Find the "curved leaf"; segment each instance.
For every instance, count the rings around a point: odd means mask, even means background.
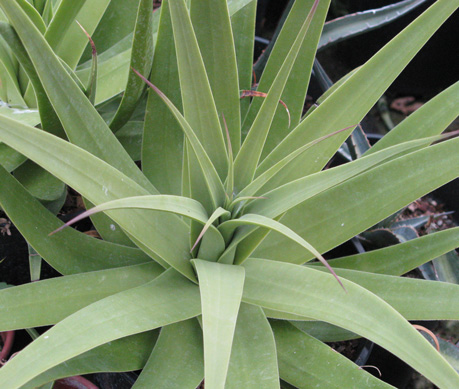
[[[320,341],[296,328],[288,322],[275,321],[270,323],[273,329],[276,341],[279,363],[279,367],[281,378],[298,388],[324,387],[329,388],[358,387],[365,388],[391,388],[393,387],[377,379],[345,357]]]
[[[174,269],[170,269],[154,280],[141,286],[113,295],[88,306],[63,320],[37,339],[14,358],[0,370],[0,380],[5,387],[19,387],[45,371],[67,360],[105,343],[127,336],[146,331],[197,316],[201,313],[198,287],[181,276]],[[48,355],[42,359],[41,355]]]
[[[144,284],[159,276],[164,271],[160,266],[150,261],[150,263],[122,268],[104,270],[50,279],[31,283],[11,288],[0,290],[0,305],[4,313],[1,317],[0,322],[1,331],[16,329],[37,327],[54,324],[83,308],[106,297]]]
[[[246,273],[243,301],[261,306],[306,316],[319,320],[323,320],[357,333],[379,344],[399,357],[440,387],[456,387],[459,383],[459,376],[454,370],[420,334],[390,306],[370,292],[354,283],[343,280],[347,294],[338,286],[332,276],[324,273],[320,274],[312,269],[302,266],[257,259],[251,259],[244,262]]]
[[[257,176],[263,172],[301,145],[326,134],[337,128],[344,128],[361,121],[364,116],[376,102],[384,91],[398,75],[419,50],[447,18],[457,9],[459,5],[454,2],[436,2],[425,12],[399,34],[358,70],[303,121],[266,157],[257,169]],[[289,167],[290,174],[287,181],[274,183],[272,187],[320,170],[329,160],[349,134],[350,130],[320,143],[310,152],[299,156]],[[375,77],[376,74],[385,76]]]
[[[28,385],[35,388],[58,379],[78,375],[89,374],[101,372],[120,372],[140,370],[144,367],[158,336],[158,331],[150,331],[134,335],[119,339],[95,348],[50,369],[29,382]]]
[[[408,13],[426,1],[427,0],[404,0],[396,3],[385,6],[381,8],[368,10],[347,15],[325,23],[318,47],[318,50],[323,49],[339,42],[381,27],[391,22]]]
[[[89,153],[65,141],[37,129],[0,117],[0,139],[6,143],[22,152],[57,177],[65,182],[91,201],[96,204],[119,198],[143,195],[148,195],[148,192],[122,173]],[[189,261],[190,256],[187,225],[177,216],[149,211],[127,210],[110,211],[109,216],[123,228],[135,241],[138,245],[162,265],[168,267],[168,260],[187,277],[191,280],[196,280]],[[49,149],[55,150],[51,155]]]
[[[401,275],[406,273],[427,262],[456,248],[459,240],[459,227],[433,233],[416,239],[392,246],[355,255],[330,260],[328,262],[332,267],[391,275]]]
[[[49,233],[64,224],[34,198],[4,169],[0,167],[0,205],[21,233],[26,236],[28,242],[51,266],[64,275],[131,265],[147,262],[151,259],[140,250],[115,244],[97,239],[91,237],[74,229],[67,229],[58,235],[50,238]],[[38,226],[36,220],[40,221]],[[31,219],[31,214],[35,216]]]

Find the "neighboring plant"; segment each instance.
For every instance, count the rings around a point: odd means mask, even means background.
[[[5,388],[36,387],[60,378],[99,371],[142,370],[134,388],[195,388],[204,380],[206,388],[238,387],[277,388],[286,382],[297,387],[389,387],[321,342],[366,337],[395,354],[441,388],[459,387],[459,374],[407,320],[459,320],[458,285],[397,277],[457,247],[459,227],[372,252],[331,261],[334,270],[327,269],[322,254],[361,233],[426,193],[457,177],[459,161],[457,138],[430,145],[458,114],[459,82],[416,111],[357,160],[335,168],[321,171],[360,121],[425,42],[457,8],[457,1],[438,1],[346,80],[327,92],[320,105],[301,117],[314,57],[330,1],[296,0],[277,40],[257,89],[262,97],[240,99],[241,90],[251,90],[255,0],[163,0],[161,10],[152,14],[153,1],[139,1],[137,21],[121,39],[110,41],[109,18],[99,18],[116,2],[34,1],[0,0],[0,6],[9,22],[0,25],[12,62],[23,71],[23,93],[38,105],[41,130],[33,127],[28,112],[17,113],[8,106],[0,116],[0,141],[17,162],[0,169],[0,205],[36,252],[64,276],[0,291],[0,331],[54,325],[0,369],[0,385]],[[25,162],[26,157],[81,194],[94,208],[88,212],[104,240],[98,240],[65,226],[8,173]],[[120,81],[116,72],[109,73],[117,87],[101,81],[103,59],[121,52],[133,69]],[[142,150],[129,154],[117,138],[133,119],[142,130]],[[83,51],[88,39],[74,23],[75,18],[93,38],[99,56]],[[59,14],[64,39],[48,32]],[[144,109],[143,88],[149,74],[148,100]],[[307,334],[311,321],[323,336]],[[141,171],[132,159],[141,159]],[[113,96],[124,90],[122,100]],[[309,263],[315,257],[323,262]]]

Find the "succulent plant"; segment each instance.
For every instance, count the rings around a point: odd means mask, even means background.
[[[296,0],[269,58],[252,101],[240,98],[241,91],[251,91],[255,0],[164,0],[160,11],[152,13],[153,1],[137,1],[136,17],[123,2],[48,1],[0,0],[3,16],[1,43],[21,77],[21,96],[36,104],[40,115],[6,105],[0,112],[1,155],[11,157],[0,169],[0,205],[33,249],[63,276],[0,290],[0,331],[53,325],[0,369],[1,387],[38,387],[59,378],[101,371],[142,370],[134,388],[195,388],[203,381],[206,388],[238,387],[273,388],[286,384],[298,387],[385,387],[389,386],[329,348],[322,340],[345,340],[360,336],[370,339],[404,360],[441,388],[458,387],[459,374],[407,320],[458,320],[457,284],[398,277],[412,269],[457,247],[458,227],[371,252],[325,261],[321,255],[384,219],[422,195],[458,177],[458,138],[445,140],[441,133],[458,114],[459,82],[453,85],[406,119],[357,160],[335,168],[322,170],[364,116],[425,42],[458,7],[457,1],[438,1],[361,67],[325,94],[319,105],[303,116],[302,111],[315,54],[330,1]],[[62,181],[84,197],[102,241],[65,226],[55,215]],[[25,176],[43,175],[60,187],[59,195],[38,201],[18,180],[21,167]],[[98,55],[91,56],[86,37],[73,21],[77,19],[94,42]],[[313,337],[307,328],[312,321],[326,335]],[[126,140],[139,139],[142,148],[130,147]],[[110,29],[117,27],[116,38],[110,37]],[[125,73],[109,67],[118,63]]]

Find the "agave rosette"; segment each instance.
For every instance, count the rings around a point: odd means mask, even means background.
[[[54,325],[0,369],[2,387],[36,387],[62,377],[99,371],[143,370],[134,387],[197,387],[204,378],[206,388],[238,387],[277,388],[283,381],[298,387],[388,387],[308,333],[306,323],[314,322],[334,341],[364,336],[395,354],[442,388],[458,387],[459,374],[407,320],[458,320],[458,285],[396,277],[457,247],[458,227],[384,249],[335,260],[332,271],[313,259],[364,231],[421,196],[458,176],[458,138],[431,145],[458,114],[459,83],[451,86],[404,121],[361,158],[336,168],[322,170],[354,128],[421,47],[458,6],[456,1],[438,1],[365,64],[329,93],[316,109],[301,117],[312,65],[330,1],[296,0],[271,54],[258,87],[264,98],[240,99],[240,90],[251,90],[254,25],[256,2],[251,0],[165,0],[153,15],[151,1],[138,1],[138,12],[126,63],[133,68],[123,80],[123,100],[106,100],[116,107],[104,117],[101,92],[83,87],[104,85],[89,55],[84,63],[86,37],[73,33],[81,44],[68,48],[69,35],[57,42],[45,21],[46,7],[34,8],[26,1],[0,0],[0,6],[9,22],[1,25],[7,43],[13,47],[35,93],[41,127],[0,113],[0,142],[19,162],[0,170],[0,204],[36,252],[64,276],[0,291],[0,331]],[[8,173],[29,158],[56,179],[78,191],[94,207],[89,213],[104,240],[97,240],[70,228],[49,235],[64,225]],[[60,14],[71,36],[76,18],[91,36],[110,2],[75,2]],[[140,169],[120,141],[119,133],[129,125],[141,128]],[[145,83],[141,76],[149,77],[145,117],[132,123],[135,108],[142,105]],[[99,61],[124,45],[121,39],[99,55]],[[117,93],[104,91],[107,99]]]

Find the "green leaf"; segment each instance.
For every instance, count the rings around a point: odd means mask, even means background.
[[[204,348],[204,371],[206,386],[210,388],[224,388],[228,370],[232,345],[244,282],[244,268],[239,266],[225,265],[197,259],[193,259],[199,279],[199,287],[201,296]]]
[[[152,281],[136,288],[130,289],[106,298],[88,306],[63,320],[37,339],[0,370],[0,381],[7,387],[18,387],[25,384],[36,376],[53,367],[69,359],[105,343],[127,336],[146,331],[197,316],[201,313],[198,287],[181,276],[174,269],[170,269]],[[41,355],[48,355],[42,359]]]
[[[57,235],[50,237],[49,233],[64,224],[59,220],[34,198],[4,169],[0,167],[0,204],[2,208],[8,215],[23,236],[27,237],[28,242],[51,266],[64,275],[130,265],[147,262],[151,259],[140,250],[103,241],[89,236],[74,229],[69,228]]]
[[[456,227],[435,233],[426,235],[416,239],[392,246],[355,255],[330,260],[328,262],[332,267],[355,270],[373,273],[392,275],[402,275],[431,260],[442,255],[455,248],[459,239],[459,227]],[[316,265],[314,262],[310,265]]]
[[[42,326],[54,324],[83,308],[106,297],[144,284],[159,276],[163,270],[160,266],[150,261],[150,263],[122,268],[105,270],[55,278],[0,290],[0,304],[4,313],[1,318],[0,323],[1,331]]]
[[[146,79],[141,74],[136,71],[136,72],[158,95],[168,107],[181,126],[181,128],[193,150],[201,169],[201,173],[204,175],[206,185],[213,202],[214,207],[223,203],[225,196],[225,190],[216,170],[210,158],[194,131],[183,116],[167,97],[154,85]]]
[[[78,375],[89,374],[100,372],[121,372],[139,370],[143,368],[149,356],[158,336],[158,331],[148,331],[143,333],[122,338],[97,347],[67,361],[48,370],[29,382],[28,386],[35,388],[46,383],[62,378]]]
[[[289,76],[307,33],[318,5],[318,0],[316,0],[300,29],[297,36],[290,49],[272,84],[262,105],[242,145],[240,152],[237,154],[234,167],[235,171],[235,185],[236,189],[240,190],[249,184],[253,178],[271,125],[278,105]]]
[[[162,103],[161,99],[154,90],[148,89],[148,99],[145,118],[142,148],[142,168],[144,173],[155,185],[162,194],[182,195],[182,167],[184,156],[184,135],[179,123],[166,105]],[[161,7],[161,15],[154,55],[153,64],[150,80],[155,85],[166,95],[178,110],[182,112],[181,94],[172,26],[170,18],[168,0],[163,0]]]
[[[425,104],[393,129],[373,146],[365,155],[373,153],[396,144],[416,139],[440,134],[459,114],[459,82],[457,82],[442,92]]]
[[[459,162],[459,156],[455,151],[459,144],[459,137],[409,154],[385,163],[329,189],[311,198],[300,205],[291,209],[282,219],[282,223],[310,242],[320,252],[325,252],[377,223],[421,196],[457,177]],[[288,253],[290,258],[302,258],[306,261],[310,256],[304,257],[304,252],[300,254],[300,250],[282,237],[274,237],[265,240],[255,252],[254,256],[277,259]],[[398,196],[392,196],[396,189]]]
[[[198,387],[204,376],[202,331],[196,318],[164,326],[149,359],[135,383],[132,389],[145,388],[162,388],[166,389],[183,388],[189,388],[194,389]]]
[[[226,0],[203,0],[190,2],[190,15],[196,37],[211,89],[216,108],[219,115],[224,115],[227,124],[234,153],[238,152],[241,143],[240,134],[241,118],[240,114],[238,73],[235,49],[230,18]]]
[[[89,153],[71,144],[44,132],[4,118],[0,118],[0,139],[11,146],[21,149],[23,153],[72,187],[95,204],[125,197],[148,195],[148,192],[122,173]],[[195,277],[188,259],[190,258],[187,225],[177,217],[173,215],[134,210],[110,211],[109,216],[131,235],[138,245],[166,268],[169,260],[187,277],[195,281]],[[50,149],[55,150],[53,154],[48,153]]]
[[[360,338],[357,334],[336,326],[330,324],[322,321],[292,321],[289,323],[297,328],[306,333],[323,342],[333,342],[346,340]]]
[[[57,55],[69,65],[71,69],[75,69],[88,43],[87,38],[76,23],[71,23],[64,36],[60,37],[58,45],[55,50],[56,55]],[[96,2],[92,1],[85,1],[84,4],[76,15],[76,19],[84,28],[91,37],[95,30],[111,1],[109,0],[100,0]]]
[[[336,269],[336,273],[342,277],[358,284],[387,302],[408,320],[459,320],[459,303],[457,296],[459,289],[459,285],[443,282],[422,280],[406,277],[399,277],[368,273],[345,269]],[[326,272],[326,269],[314,268]]]
[[[436,273],[439,280],[443,282],[448,282],[456,284],[459,284],[459,258],[457,252],[453,250],[433,260],[433,265]]]
[[[345,357],[320,341],[296,328],[288,322],[274,321],[270,323],[273,329],[276,341],[279,363],[279,367],[281,378],[298,388],[324,387],[329,388],[359,387],[364,388],[390,388],[393,387],[380,381]]]
[[[254,225],[268,228],[281,234],[284,235],[295,242],[302,247],[316,256],[321,258],[321,255],[310,244],[300,237],[293,231],[287,228],[282,224],[269,218],[255,214],[246,214],[238,219],[230,220],[221,224],[218,228],[227,243],[228,242],[237,228],[244,225]],[[235,264],[239,264],[242,262],[238,262]]]
[[[150,0],[141,0],[138,9],[137,19],[135,24],[134,37],[132,45],[131,58],[130,67],[136,69],[143,74],[148,74],[151,70],[153,59],[153,50],[154,46],[153,41],[152,25],[153,15],[153,2]],[[139,100],[145,88],[143,81],[136,76],[133,72],[129,72],[129,78],[123,94],[122,100],[116,113],[110,124],[112,131],[117,132],[129,119],[134,111]]]
[[[376,102],[384,91],[392,82],[430,37],[439,27],[457,8],[458,4],[454,2],[436,2],[431,7],[391,41],[355,73],[333,93],[281,142],[265,159],[257,169],[257,176],[263,172],[301,145],[333,131],[338,128],[343,128],[360,122],[364,116]],[[316,146],[311,152],[299,156],[288,168],[290,173],[288,178],[276,183],[272,182],[273,187],[292,180],[320,170],[329,160],[349,134],[344,132],[338,136],[329,139]]]
[[[14,176],[31,194],[45,205],[61,197],[67,189],[64,183],[31,161],[27,161],[14,171]]]
[[[289,129],[287,117],[279,106],[270,129],[261,158],[264,159],[268,153],[288,135],[299,123],[302,115],[312,67],[316,52],[316,49],[330,2],[329,0],[322,0],[318,5],[317,10],[312,21],[305,39],[302,45],[280,99],[285,102],[291,113],[292,125]],[[295,1],[275,44],[257,89],[264,92],[270,88],[280,68],[300,30],[302,25],[312,6],[313,2],[309,0]],[[253,120],[261,104],[254,99],[244,125],[245,130]]]
[[[5,0],[0,5],[11,20],[12,25],[18,27],[16,31],[21,39],[40,78],[51,102],[71,142],[81,146],[115,166],[141,184],[145,188],[154,193],[155,189],[153,186],[139,170],[100,116],[81,90],[68,74],[41,34],[39,34],[34,26],[13,0]],[[79,32],[87,42],[87,38],[80,29]],[[74,48],[74,42],[70,45]]]
[[[279,377],[276,353],[276,346],[271,328],[261,308],[253,305],[242,303],[240,307],[236,326],[227,378],[224,388],[252,388],[257,389],[259,388],[274,389],[279,387]]]
[[[319,51],[339,42],[350,38],[373,30],[381,27],[395,20],[408,13],[426,1],[424,0],[404,0],[396,3],[390,4],[378,9],[372,9],[347,15],[325,23],[318,47]]]
[[[224,177],[227,171],[227,157],[224,139],[211,89],[190,18],[184,0],[169,2],[170,11],[175,41],[184,115],[208,155],[220,177]]]
[[[459,383],[459,376],[452,368],[420,334],[389,305],[369,291],[347,280],[343,280],[347,293],[342,290],[331,275],[323,273],[321,274],[308,267],[257,259],[251,259],[244,262],[246,277],[243,298],[244,302],[326,321],[356,333],[377,343],[403,360],[440,387],[456,387]]]
[[[54,14],[52,19],[44,35],[46,40],[53,50],[58,49],[62,40],[65,36],[72,24],[74,25],[77,15],[87,0],[61,0],[59,6]]]
[[[239,88],[242,90],[250,90],[252,83],[252,71],[254,52],[255,25],[257,1],[252,0],[231,17],[231,23],[235,48],[239,83]],[[240,102],[241,117],[245,117],[247,111],[250,103],[248,99],[245,99]],[[230,2],[228,2],[228,6],[230,6]]]

